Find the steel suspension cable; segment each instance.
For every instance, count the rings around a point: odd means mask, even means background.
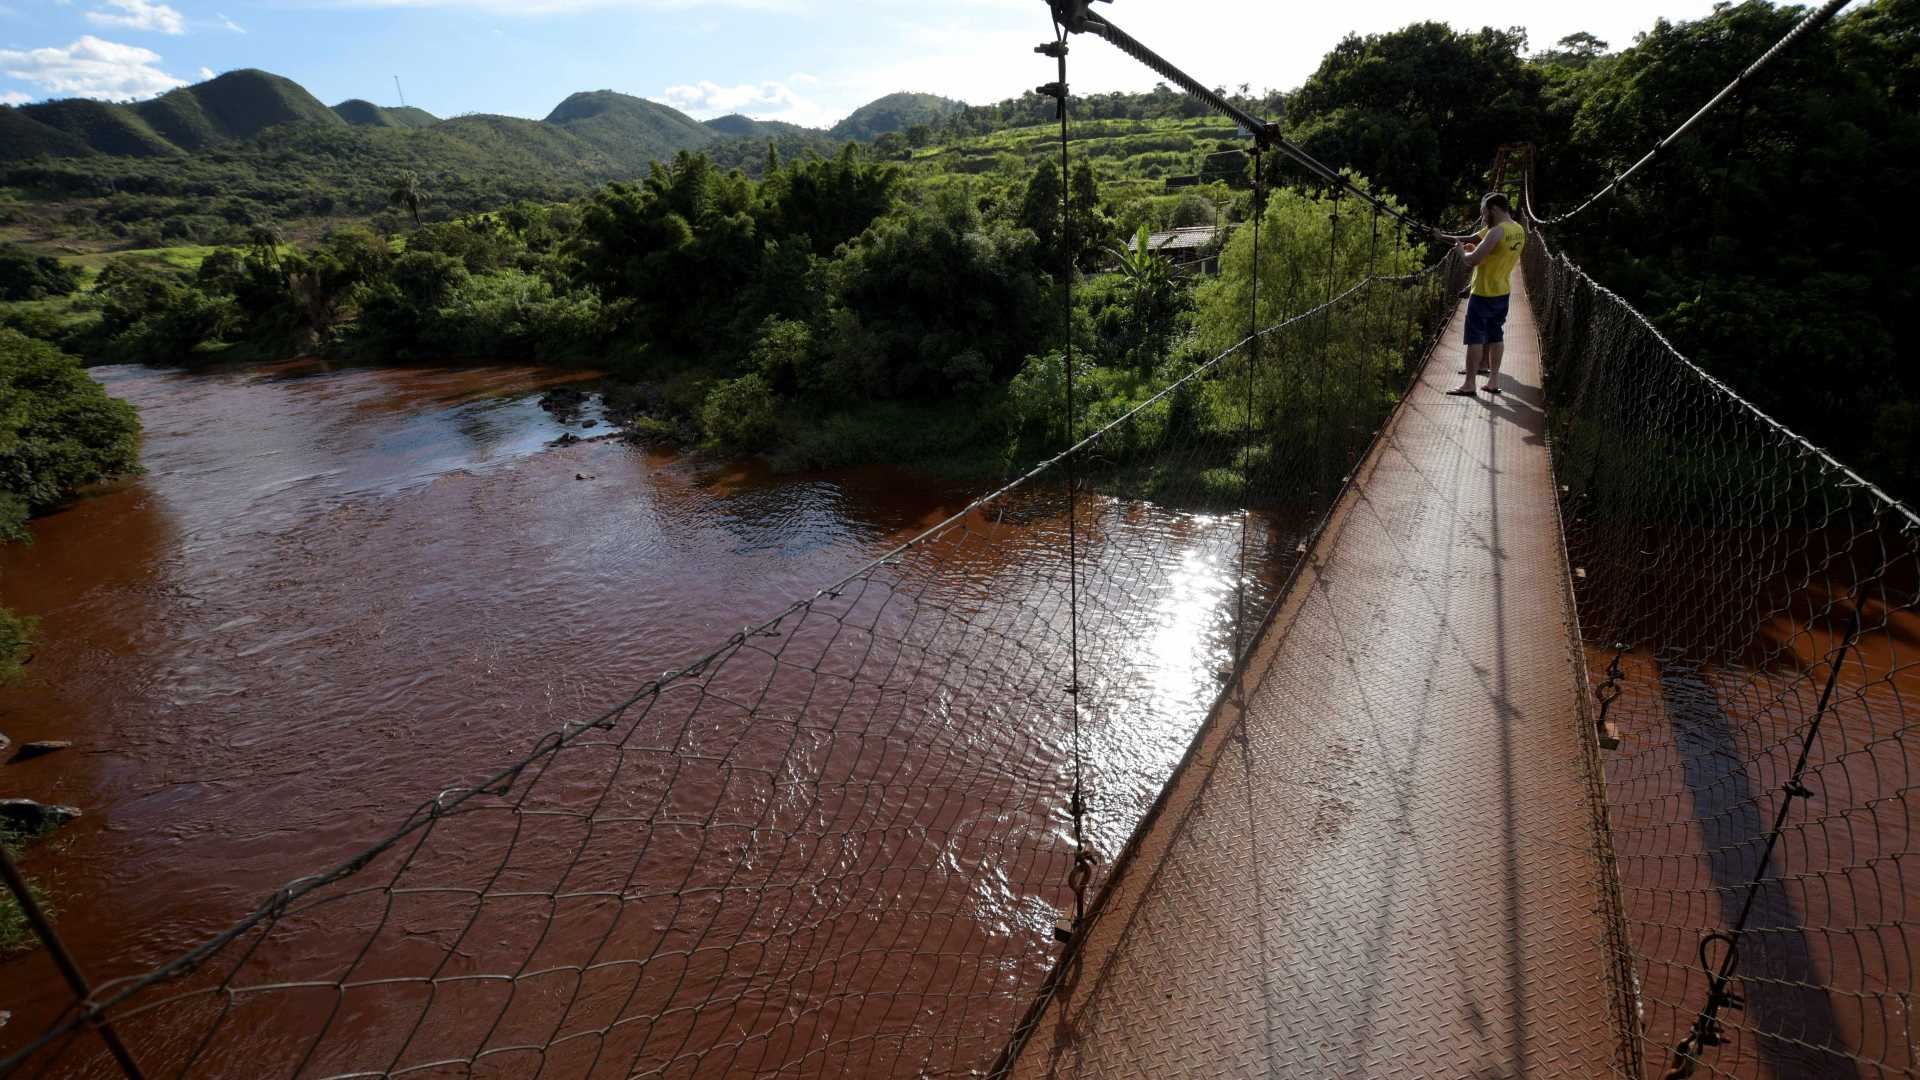
[[[1279,123],[1254,116],[1204,85],[1105,18],[1087,10],[1089,0],[1047,0],[1056,25],[1072,33],[1090,33],[1104,39],[1218,113],[1233,120],[1254,139],[1256,153],[1269,147],[1288,157],[1325,182],[1367,202],[1404,223],[1429,231],[1439,228],[1412,217],[1352,182],[1342,172],[1323,162],[1281,134]]]
[[[1559,224],[1585,211],[1613,192],[1683,136],[1713,110],[1799,41],[1828,21],[1853,0],[1828,0],[1823,5],[1803,18],[1776,43],[1744,69],[1729,83],[1633,164],[1572,210],[1551,218],[1541,218],[1532,204],[1531,173],[1529,168],[1526,189],[1526,215],[1537,225]]]

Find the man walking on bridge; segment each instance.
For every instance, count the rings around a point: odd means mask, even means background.
[[[1437,239],[1463,245],[1465,263],[1474,269],[1464,329],[1466,356],[1463,385],[1447,393],[1457,396],[1476,396],[1475,373],[1487,375],[1486,390],[1491,394],[1500,395],[1499,377],[1504,350],[1504,331],[1511,291],[1511,275],[1525,246],[1526,234],[1512,215],[1508,197],[1498,192],[1484,196],[1481,205],[1482,230],[1472,236],[1453,236],[1434,229]]]

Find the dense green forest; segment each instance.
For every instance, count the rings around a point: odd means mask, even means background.
[[[1229,232],[1219,277],[1170,276],[1123,250],[1140,227],[1244,224],[1252,212],[1247,147],[1232,125],[1168,88],[1076,99],[1075,166],[1061,176],[1050,101],[1033,94],[986,106],[894,94],[825,133],[732,117],[705,123],[607,91],[573,96],[544,121],[392,114],[361,101],[327,109],[282,79],[239,73],[137,106],[47,105],[0,111],[0,127],[46,129],[38,155],[1,164],[0,363],[70,377],[67,359],[193,366],[320,352],[372,362],[531,359],[609,371],[609,401],[633,437],[768,454],[790,467],[890,460],[988,476],[1057,444],[1066,434],[1046,393],[1061,343],[1060,188],[1070,193],[1077,288],[1071,334],[1088,365],[1090,412],[1110,416],[1205,357],[1253,273],[1247,230]],[[1623,191],[1550,233],[1553,243],[1636,303],[1690,355],[1777,416],[1902,494],[1920,487],[1920,376],[1909,363],[1920,240],[1897,200],[1920,181],[1920,0],[1874,0],[1813,35]],[[1533,145],[1540,212],[1569,209],[1693,111],[1804,13],[1752,0],[1689,23],[1660,23],[1623,48],[1579,34],[1538,51],[1516,30],[1457,31],[1433,22],[1341,42],[1304,85],[1283,95],[1238,88],[1245,108],[1284,115],[1292,138],[1429,220],[1462,221],[1501,146]],[[75,453],[88,464],[54,478],[10,411],[0,415],[0,508],[46,509],[89,480],[132,465],[117,419]],[[1274,161],[1283,186],[1269,204],[1274,251],[1319,251],[1333,205],[1311,180]],[[1261,261],[1262,290],[1281,298],[1297,268],[1283,258]],[[1436,252],[1389,227],[1390,257],[1410,265]]]

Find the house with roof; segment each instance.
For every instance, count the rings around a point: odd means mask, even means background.
[[[1192,226],[1151,233],[1147,238],[1148,251],[1169,263],[1176,273],[1213,275],[1219,272],[1219,257],[1231,228],[1218,226]],[[1128,241],[1128,252],[1137,250],[1138,237]]]

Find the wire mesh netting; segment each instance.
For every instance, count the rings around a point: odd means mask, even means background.
[[[1554,462],[1590,677],[1619,745],[1604,757],[1606,799],[1643,1055],[1652,1076],[1672,1069],[1728,1077],[1872,1077],[1912,1075],[1920,1066],[1910,1008],[1919,943],[1910,908],[1918,894],[1909,699],[1919,688],[1920,522],[1902,506],[1772,420],[1680,356],[1644,318],[1566,259],[1530,244],[1524,266],[1541,328]]]
[[[0,1037],[0,1073],[61,1077],[117,1074],[91,1024],[107,1019],[149,1076],[546,1076],[919,1075],[964,1072],[990,1065],[1055,962],[1054,922],[1072,910],[1072,775],[1083,761],[1089,846],[1109,856],[1120,848],[1222,690],[1250,633],[1443,322],[1461,273],[1452,258],[1425,271],[1366,279],[1325,303],[1236,344],[1111,421],[1081,418],[1075,447],[844,580],[750,628],[599,716],[551,732],[508,769],[428,799],[384,841],[327,871],[287,884],[226,932],[155,971],[114,971],[112,957],[81,958],[105,982],[86,1003],[48,985],[46,1024],[13,1023]],[[1079,741],[1069,684],[1070,574],[1078,572]],[[1079,535],[1074,572],[1065,551],[1069,520]]]

